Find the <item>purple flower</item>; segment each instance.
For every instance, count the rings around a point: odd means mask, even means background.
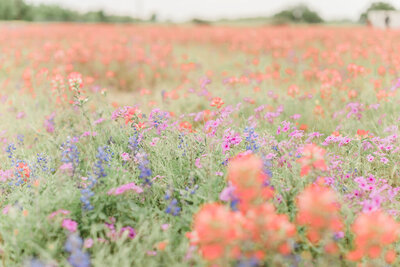
[[[128,232],[128,236],[130,239],[134,239],[136,235],[136,233],[134,229],[135,228],[133,228],[129,226],[125,226],[127,227],[123,227],[120,231],[120,236],[121,236],[126,232]]]
[[[220,193],[219,198],[222,201],[226,202],[233,201],[235,199],[234,192],[235,188],[231,184],[227,186],[229,187],[224,188],[222,192]]]
[[[54,112],[49,116],[47,116],[45,121],[44,122],[44,127],[45,127],[47,132],[49,133],[53,133],[55,129],[55,125],[54,120],[55,116],[55,112]]]

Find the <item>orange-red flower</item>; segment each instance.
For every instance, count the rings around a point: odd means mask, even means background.
[[[180,131],[192,133],[193,132],[192,125],[193,124],[188,123],[190,122],[184,121],[179,124],[179,129]]]
[[[296,232],[296,227],[289,220],[288,216],[285,214],[277,214],[273,205],[269,203],[265,203],[258,206],[252,206],[245,212],[242,226],[243,236],[243,244],[251,242],[254,244],[254,249],[246,249],[250,256],[255,256],[260,255],[259,250],[263,251],[264,253],[272,253],[272,251],[278,252],[285,255],[290,253],[291,249],[288,243],[290,238],[294,236]]]
[[[361,137],[365,137],[368,136],[369,132],[369,131],[364,130],[360,129],[357,130],[357,135]]]
[[[288,90],[287,94],[292,97],[294,97],[299,94],[299,87],[296,85],[295,84],[291,85],[288,89]]]
[[[129,108],[125,113],[124,116],[125,120],[125,124],[127,124],[131,122],[132,122],[134,116],[135,116],[141,117],[140,111],[139,109],[135,107],[133,107]]]
[[[317,243],[324,234],[338,232],[342,229],[343,225],[339,212],[340,208],[337,198],[336,193],[331,189],[314,183],[302,191],[299,195],[297,201],[298,213],[296,222],[307,227],[307,238],[313,243]]]
[[[300,175],[303,176],[307,175],[311,170],[312,168],[317,169],[324,171],[327,169],[324,158],[326,151],[323,149],[314,144],[308,144],[303,147],[302,153],[302,157],[296,161],[301,164],[301,170]]]
[[[74,90],[79,91],[83,86],[83,81],[82,74],[81,74],[77,72],[73,72],[68,75],[68,81],[70,88],[70,90]]]
[[[214,106],[218,108],[218,109],[222,107],[223,104],[224,106],[224,103],[220,97],[214,97],[211,102],[210,106]]]
[[[291,248],[289,244],[290,238],[294,237],[296,230],[295,226],[289,220],[287,215],[277,214],[273,205],[269,203],[251,207],[245,212],[237,212],[229,211],[225,206],[218,204],[205,204],[195,216],[194,221],[193,231],[187,235],[193,245],[197,245],[201,254],[206,261],[215,262],[222,259],[236,259],[240,257],[256,258],[262,260],[267,254],[274,255],[275,252],[284,255],[291,253]]]
[[[399,241],[400,228],[400,224],[396,222],[393,218],[382,211],[378,210],[370,213],[364,213],[358,216],[352,226],[352,230],[355,235],[354,244],[355,242],[355,249],[347,254],[347,258],[352,261],[358,261],[365,257],[373,259],[380,257],[384,249],[389,248],[395,242]],[[390,262],[394,262],[396,257],[395,253],[391,252],[388,252],[385,257],[386,261]]]
[[[260,158],[252,154],[242,156],[238,156],[230,161],[228,167],[228,174],[227,178],[235,188],[235,195],[240,199],[239,208],[242,210],[247,210],[250,205],[254,205],[262,203],[273,196],[273,191],[270,187],[264,186],[268,178],[263,171],[263,163]]]
[[[204,258],[209,261],[213,261],[222,257],[226,257],[234,251],[235,245],[235,241],[239,239],[240,235],[240,227],[242,218],[240,213],[230,211],[228,208],[223,205],[214,203],[204,205],[195,216],[194,219],[193,231],[187,235],[192,244],[198,245],[200,252]]]
[[[19,177],[20,177],[26,182],[28,177],[30,177],[31,171],[29,167],[26,163],[20,162],[17,166],[17,170]]]
[[[322,106],[321,105],[317,105],[316,107],[315,105],[314,112],[315,115],[324,116],[324,110]]]

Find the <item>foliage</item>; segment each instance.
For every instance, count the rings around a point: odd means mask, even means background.
[[[105,14],[102,10],[83,13],[51,4],[42,4],[38,5],[26,4],[24,0],[0,0],[0,20],[14,20],[37,21],[50,21],[83,22],[121,22],[119,23],[133,22],[138,21],[128,16],[118,16]]]
[[[275,23],[322,23],[323,19],[314,11],[310,10],[307,6],[303,5],[299,5],[285,10],[283,10],[273,16],[274,20],[275,18]]]

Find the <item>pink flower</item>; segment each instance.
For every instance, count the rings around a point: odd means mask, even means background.
[[[120,195],[126,192],[127,191],[133,191],[139,194],[143,192],[143,189],[140,187],[136,185],[132,182],[133,183],[129,183],[116,188],[113,188],[108,191],[108,195]]]
[[[300,114],[295,114],[290,117],[294,120],[298,120],[301,116]]]
[[[130,155],[128,153],[124,152],[122,153],[120,154],[122,155],[120,155],[123,161],[129,161],[130,159]]]
[[[77,229],[77,224],[78,226],[77,222],[74,221],[70,219],[64,219],[62,223],[62,227],[71,232],[75,232]]]
[[[58,168],[61,170],[61,171],[71,176],[73,175],[73,171],[74,167],[72,163],[65,163],[63,164]]]
[[[56,114],[55,113],[54,111],[50,116],[47,116],[45,121],[44,122],[44,127],[45,127],[47,132],[49,133],[53,133],[55,129],[55,125],[54,120]]]
[[[25,117],[26,116],[25,112],[22,111],[18,113],[16,117],[17,119],[21,119]]]
[[[169,228],[170,225],[168,224],[162,224],[161,227],[162,230],[165,231]]]
[[[95,137],[93,136],[97,136],[97,132],[93,132],[88,131],[84,132],[81,136],[81,138],[84,137],[91,136]]]
[[[234,186],[230,185],[228,187],[224,188],[222,192],[221,192],[219,197],[221,201],[227,202],[233,200],[234,196],[233,194],[235,189]]]
[[[6,215],[7,215],[11,207],[11,205],[8,205],[4,207],[2,211],[3,214]]]
[[[136,235],[136,233],[134,229],[132,227],[128,226],[127,227],[123,227],[120,231],[120,235],[122,236],[125,232],[128,232],[128,236],[130,239],[134,239]]]
[[[290,128],[290,122],[283,121],[282,123],[283,127],[282,130],[283,132],[287,132]]]
[[[155,251],[147,251],[147,255],[152,256],[158,255],[157,254],[157,252]]]
[[[84,137],[89,136],[92,134],[88,131],[84,132],[81,136],[81,138]]]
[[[367,159],[370,163],[371,162],[374,160],[374,155],[373,157],[370,153],[367,157]]]
[[[279,125],[276,133],[278,135],[282,134],[281,133],[281,128]]]
[[[62,164],[59,168],[60,170],[65,171],[69,171],[73,169],[73,164],[71,163],[66,163]]]
[[[200,162],[201,158],[197,158],[195,161],[195,166],[200,169],[201,167],[202,169],[202,166]]]
[[[225,153],[230,150],[231,146],[236,146],[240,144],[242,140],[239,134],[229,128],[224,132],[224,133],[222,145],[223,152]]]
[[[102,123],[105,119],[103,118],[101,118],[97,120],[94,122],[94,126],[95,125]]]
[[[266,155],[265,158],[267,160],[272,159],[276,157],[276,154],[274,153],[270,153]]]
[[[155,146],[159,140],[159,139],[160,138],[156,137],[152,139],[152,143],[151,141],[150,144],[151,146]]]
[[[58,210],[54,212],[53,212],[49,215],[49,219],[51,219],[55,217],[56,215],[61,214],[66,215],[70,214],[70,211],[69,210],[65,210],[61,209],[59,210]]]
[[[363,205],[363,207],[362,212],[365,213],[372,212],[378,210],[380,206],[379,203],[374,203],[376,202],[369,200],[367,200],[362,203]]]
[[[390,161],[386,158],[384,157],[383,157],[379,160],[383,163],[386,164]]]
[[[92,238],[87,238],[89,239],[85,239],[83,246],[85,248],[90,248],[92,247],[94,242]]]
[[[3,182],[7,181],[7,180],[12,178],[13,176],[13,170],[4,170],[6,171],[0,170],[0,181]]]

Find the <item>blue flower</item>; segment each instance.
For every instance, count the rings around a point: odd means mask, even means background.
[[[78,150],[77,146],[69,139],[64,143],[60,147],[62,151],[61,154],[61,162],[66,163],[71,163],[73,167],[73,176],[75,173],[75,171],[78,166],[80,161],[79,158],[80,153]]]
[[[165,211],[168,214],[170,214],[174,216],[178,216],[181,210],[182,209],[178,206],[178,202],[175,198],[173,199],[172,200],[167,207]]]
[[[7,146],[6,153],[8,154],[8,158],[12,160],[12,163],[14,163],[14,156],[13,154],[16,149],[15,145],[12,143],[11,143]]]
[[[65,244],[65,250],[70,253],[70,257],[68,258],[68,262],[74,267],[89,267],[90,265],[90,258],[89,254],[83,251],[82,250],[83,241],[81,237],[77,234],[72,234],[70,235],[69,235],[67,240]]]
[[[31,261],[30,259],[29,266],[30,267],[46,267],[46,266],[43,262],[38,259],[32,259]]]
[[[258,134],[256,134],[253,127],[246,127],[244,131],[246,138],[246,140],[245,138],[247,144],[246,147],[247,150],[252,150],[250,151],[256,152],[259,150],[259,146],[257,143]]]
[[[41,169],[43,172],[47,172],[49,170],[48,165],[48,159],[45,154],[41,153],[38,153],[37,156],[37,165],[36,167]]]
[[[149,167],[150,162],[149,161],[147,156],[148,155],[143,152],[144,153],[140,153],[138,157],[139,163],[138,167],[140,171],[139,179],[140,178],[141,178],[143,182],[143,184],[151,186],[152,184],[151,178],[150,178],[152,175],[152,171]]]
[[[134,156],[137,152],[139,148],[139,144],[140,138],[139,134],[136,128],[134,128],[134,135],[130,136],[128,142],[128,147],[132,152],[132,153]]]
[[[105,173],[105,169],[104,165],[105,165],[109,166],[110,164],[111,159],[113,155],[113,154],[108,146],[104,146],[102,147],[98,147],[98,152],[96,156],[97,160],[94,166],[93,171],[94,173],[97,177],[98,178],[106,177],[108,175]]]
[[[65,244],[65,250],[70,253],[71,253],[74,251],[79,250],[82,248],[83,242],[82,238],[77,234],[72,234],[70,235],[69,235],[67,240]]]

